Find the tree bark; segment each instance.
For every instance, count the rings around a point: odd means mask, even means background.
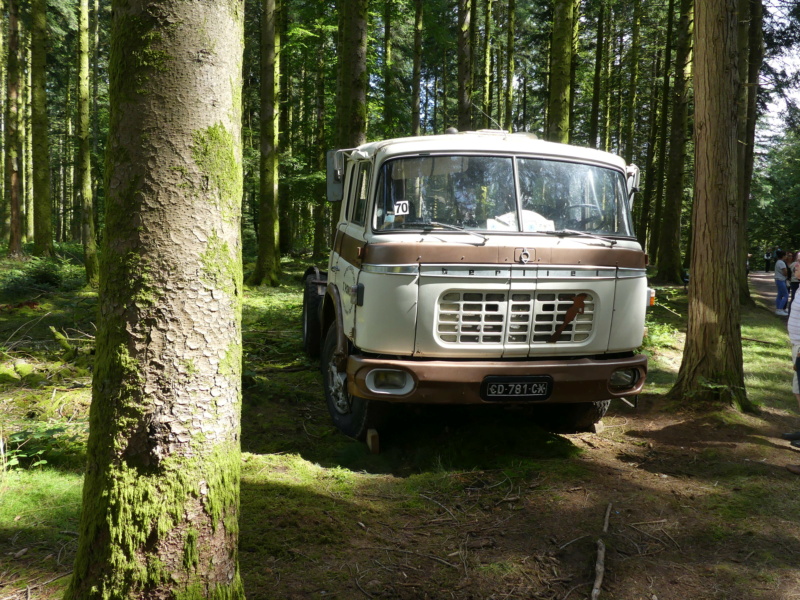
[[[237,557],[240,462],[241,344],[241,112],[240,99],[244,9],[239,0],[200,3],[174,0],[114,0],[111,31],[110,98],[106,219],[99,300],[99,324],[78,549],[67,599],[244,598]]]
[[[599,148],[598,134],[599,128],[599,115],[602,92],[602,77],[604,61],[603,57],[605,44],[604,33],[605,9],[605,0],[599,0],[599,12],[597,20],[597,26],[595,56],[594,72],[593,77],[593,89],[590,116],[589,145],[594,148]]]
[[[680,16],[677,33],[675,65],[675,80],[672,89],[672,118],[670,136],[670,153],[668,159],[664,206],[662,215],[660,233],[658,271],[655,280],[661,283],[681,285],[683,278],[680,248],[681,236],[681,214],[684,202],[684,171],[686,164],[686,152],[691,65],[693,0],[680,0]]]
[[[493,0],[485,0],[484,16],[485,14],[483,54],[483,81],[482,116],[483,128],[490,128],[491,112],[492,60],[491,62],[492,50],[492,46],[491,42],[493,27]]]
[[[31,5],[31,92],[32,97],[31,108],[33,147],[33,163],[35,167],[33,171],[33,253],[39,256],[53,256],[53,227],[51,221],[50,194],[50,145],[48,137],[49,119],[47,112],[47,74],[46,70],[47,54],[47,0],[32,0]]]
[[[623,138],[623,155],[627,163],[631,164],[634,159],[634,124],[636,120],[637,102],[637,94],[639,75],[639,63],[641,10],[641,0],[634,0],[633,9],[633,18],[630,48],[628,54],[629,74]]]
[[[552,38],[550,56],[550,78],[548,108],[548,124],[546,138],[551,141],[564,143],[568,142],[570,125],[569,119],[571,68],[572,59],[573,13],[574,4],[573,0],[555,0]]]
[[[740,55],[739,70],[742,81],[746,83],[740,96],[739,112],[740,144],[740,225],[739,229],[740,243],[739,270],[739,295],[740,303],[745,305],[754,303],[750,295],[746,266],[748,249],[747,240],[747,227],[749,216],[749,203],[753,172],[756,122],[757,118],[757,99],[759,87],[759,75],[763,60],[763,9],[761,0],[739,0],[739,44],[740,52],[746,49],[747,57],[743,59]],[[742,39],[743,34],[747,37],[746,41]]]
[[[504,129],[513,133],[513,95],[514,63],[515,47],[514,42],[516,18],[516,0],[509,0],[508,5],[506,54],[505,58],[506,62],[505,110]]]
[[[90,286],[96,287],[99,280],[99,260],[96,243],[93,200],[91,158],[90,88],[89,73],[89,0],[80,0],[78,33],[79,41],[78,104],[78,121],[77,125],[78,147],[78,188],[81,200],[82,238],[84,254],[84,261],[87,281]]]
[[[420,95],[421,73],[422,47],[423,17],[423,0],[414,0],[415,11],[413,51],[412,84],[411,115],[411,136],[419,136],[421,133],[420,118]]]
[[[8,7],[7,102],[6,134],[5,138],[6,156],[7,193],[9,208],[9,239],[8,254],[12,257],[20,257],[22,253],[22,220],[21,207],[22,197],[21,178],[22,158],[20,132],[19,99],[20,88],[19,41],[20,30],[18,8],[18,0],[9,0]]]
[[[736,263],[738,259],[737,114],[738,73],[737,69],[736,0],[704,0],[696,3],[695,46],[696,50],[695,89],[696,192],[693,219],[693,246],[689,292],[688,325],[683,357],[677,380],[669,395],[676,400],[695,405],[700,402],[723,402],[742,408],[750,408],[744,385],[739,306],[737,292]]]
[[[458,130],[465,131],[471,129],[471,63],[472,65],[470,38],[469,34],[470,26],[470,10],[471,0],[458,0],[458,63],[457,67],[458,75]]]
[[[658,248],[660,240],[661,216],[663,203],[664,175],[667,158],[667,133],[669,118],[670,78],[672,55],[674,8],[674,0],[668,0],[668,6],[667,29],[664,58],[664,73],[663,71],[661,120],[659,128],[656,171],[655,176],[655,190],[653,194],[653,201],[654,209],[651,222],[652,232],[649,238],[648,252],[651,262],[657,262],[658,256]]]
[[[339,54],[339,71],[341,78],[341,94],[337,104],[338,133],[337,140],[340,148],[352,148],[366,142],[367,114],[366,92],[367,88],[367,24],[369,0],[344,0],[342,9],[346,17],[340,20],[341,50]]]
[[[265,282],[271,286],[279,285],[280,263],[280,234],[278,153],[279,141],[279,119],[280,31],[277,25],[280,0],[263,0],[263,6],[261,36],[261,96],[260,183],[258,256],[254,270],[247,281],[249,285],[259,285]]]

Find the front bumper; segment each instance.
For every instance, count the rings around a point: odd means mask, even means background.
[[[499,403],[514,404],[538,404],[592,402],[639,394],[646,380],[647,358],[643,355],[608,359],[584,358],[565,360],[556,359],[535,361],[525,360],[486,361],[482,360],[404,360],[369,358],[351,354],[347,363],[348,391],[353,395],[367,399],[406,403],[443,404],[498,404],[497,400],[488,402],[482,398],[480,392],[483,381],[487,376],[549,376],[553,379],[552,392],[546,400],[506,400]],[[414,380],[413,389],[405,394],[376,393],[367,387],[367,377],[373,369],[391,369],[407,372]],[[619,369],[637,369],[639,377],[634,386],[624,389],[612,388],[609,384],[610,376]]]

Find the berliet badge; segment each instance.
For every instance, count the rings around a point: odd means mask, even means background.
[[[521,253],[520,251],[519,261],[524,264],[528,263],[530,259],[530,253],[526,250],[528,249],[522,249]]]

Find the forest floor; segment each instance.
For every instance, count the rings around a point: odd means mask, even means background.
[[[770,302],[774,294],[771,274],[755,273],[750,276],[756,306],[743,310],[743,340],[748,396],[761,407],[756,415],[725,409],[690,409],[691,403],[665,400],[680,363],[686,308],[684,288],[660,288],[658,306],[651,310],[646,351],[650,356],[648,383],[636,408],[613,402],[601,432],[554,436],[510,411],[446,409],[402,410],[381,434],[381,453],[371,455],[364,445],[345,438],[331,426],[323,398],[318,366],[302,355],[300,339],[300,277],[304,264],[288,264],[284,286],[246,293],[240,565],[248,599],[363,598],[422,599],[588,599],[597,573],[599,539],[605,547],[601,599],[633,600],[742,599],[800,599],[800,479],[783,468],[800,457],[779,434],[800,427],[791,387],[791,363],[784,318],[774,316]],[[65,587],[74,555],[90,380],[90,356],[84,348],[92,333],[93,295],[81,291],[43,296],[30,305],[0,304],[0,434],[8,441],[7,456],[21,461],[0,471],[0,600],[57,598]],[[49,323],[66,332],[79,351],[66,361],[52,342]]]

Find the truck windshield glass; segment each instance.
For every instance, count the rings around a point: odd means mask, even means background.
[[[550,231],[571,230],[595,234],[632,236],[630,225],[625,184],[622,173],[606,168],[583,164],[526,158],[519,158],[517,162],[520,192],[522,201],[523,231]],[[535,222],[528,222],[529,215],[535,215]]]
[[[379,174],[373,226],[378,230],[453,229],[506,232],[543,232],[567,229],[605,235],[631,236],[625,184],[622,174],[613,170],[589,165],[521,157],[516,159],[522,205],[518,213],[515,190],[514,158],[485,156],[440,156],[436,155],[396,159],[383,164]]]
[[[443,228],[450,229],[487,230],[490,222],[502,217],[502,229],[517,230],[513,159],[508,157],[461,156],[424,156],[395,160],[385,163],[380,172],[376,202],[375,227],[382,230]]]

